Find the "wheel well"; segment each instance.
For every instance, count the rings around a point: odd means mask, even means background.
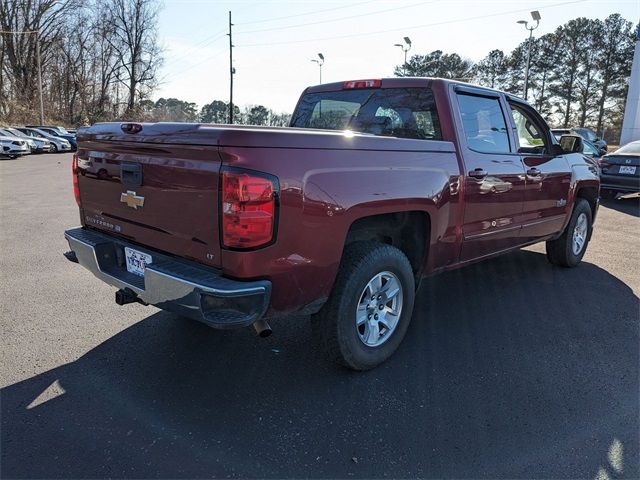
[[[598,198],[598,192],[597,188],[593,187],[584,187],[579,189],[576,194],[576,198],[582,198],[588,201],[590,205],[592,213],[592,217],[595,218]]]
[[[346,238],[345,245],[358,241],[376,240],[393,246],[401,250],[407,257],[411,264],[414,274],[418,276],[421,271],[424,259],[427,252],[427,244],[430,232],[430,218],[426,212],[418,211],[405,211],[371,216],[358,219],[351,225]]]

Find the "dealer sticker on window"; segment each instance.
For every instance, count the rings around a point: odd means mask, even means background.
[[[146,265],[152,264],[152,256],[142,252],[140,252],[131,248],[125,246],[125,251],[126,267],[129,272],[143,277],[145,271]]]

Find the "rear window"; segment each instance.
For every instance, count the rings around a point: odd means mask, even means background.
[[[620,148],[613,153],[617,154],[640,154],[640,141],[636,141],[628,144]]]
[[[436,140],[442,139],[439,121],[432,92],[425,88],[392,88],[390,89],[365,89],[315,93],[304,95],[299,104],[291,123],[292,127],[334,130],[348,130],[380,136],[390,136],[404,138]]]

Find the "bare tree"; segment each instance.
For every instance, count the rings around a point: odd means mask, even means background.
[[[118,77],[127,90],[127,115],[131,115],[134,111],[137,100],[143,98],[143,94],[154,87],[157,71],[162,62],[161,50],[157,42],[157,30],[158,4],[153,0],[106,0],[106,8],[113,23],[113,36],[108,37],[111,46],[115,51],[120,61],[121,70]]]

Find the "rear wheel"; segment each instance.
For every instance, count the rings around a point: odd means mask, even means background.
[[[567,267],[574,267],[580,262],[585,253],[590,238],[592,225],[592,214],[590,205],[585,199],[579,198],[576,202],[571,218],[564,232],[558,239],[546,242],[546,246],[547,258],[552,264]]]
[[[402,340],[410,323],[415,295],[415,284],[411,266],[406,256],[397,248],[377,242],[357,242],[346,247],[332,294],[320,312],[311,318],[314,334],[330,359],[355,370],[367,370],[380,364],[395,352]]]

